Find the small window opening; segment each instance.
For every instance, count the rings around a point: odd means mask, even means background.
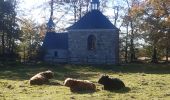
[[[56,50],[54,53],[55,58],[56,57],[58,57],[58,52]]]
[[[95,50],[96,48],[96,39],[94,35],[90,35],[88,38],[88,44],[87,42],[88,48],[88,50]]]

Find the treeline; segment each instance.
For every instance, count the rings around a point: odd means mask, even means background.
[[[167,63],[170,52],[170,1],[168,0],[120,0],[100,0],[100,11],[104,12],[108,10],[112,11],[112,15],[107,16],[113,23],[116,26],[121,30],[120,33],[120,52],[120,57],[124,59],[125,62],[133,62],[137,60],[137,58],[142,57],[146,57],[151,59],[151,62],[156,63],[164,57]],[[60,2],[60,4],[72,5],[71,6],[73,11],[72,12],[74,15],[74,20],[75,22],[80,18],[87,12],[90,10],[90,4],[91,0],[53,0],[56,4]]]
[[[42,33],[44,29],[43,27],[45,27],[42,25],[36,25],[35,21],[34,21],[30,19],[21,18],[17,18],[17,13],[19,13],[20,12],[16,12],[17,6],[19,2],[16,0],[0,0],[0,61],[23,61],[34,60],[38,58],[39,54],[40,47],[42,43],[42,36],[38,33]],[[42,29],[42,31],[39,30]]]
[[[126,63],[128,61],[133,62],[138,56],[139,55],[145,57],[149,57],[151,58],[151,62],[157,63],[159,59],[163,58],[161,57],[166,57],[166,62],[168,62],[168,60],[170,49],[170,4],[169,0],[124,0],[127,4],[127,12],[123,18],[123,25],[126,29],[125,35],[122,39],[123,43],[122,46],[122,50],[124,54],[125,59]],[[142,50],[143,53],[141,53]],[[140,54],[136,54],[139,53],[140,52]]]
[[[3,60],[6,58],[11,58],[9,59],[16,58],[17,56],[17,51],[16,44],[17,46],[16,42],[19,38],[19,27],[16,23],[16,14],[15,10],[16,6],[16,1],[14,0],[0,0],[0,59]]]
[[[170,53],[170,4],[169,0],[109,0],[100,0],[100,9],[104,14],[109,8],[110,15],[106,17],[108,17],[113,23],[116,26],[120,29],[120,57],[124,59],[125,62],[131,62],[135,61],[139,57],[147,57],[151,58],[151,62],[157,63],[156,62],[163,57],[166,57],[166,62],[168,62],[168,58]],[[40,49],[42,42],[44,36],[46,31],[46,22],[41,25],[37,24],[35,20],[23,18],[22,17],[18,18],[16,17],[17,13],[21,13],[20,11],[16,12],[17,4],[18,4],[17,0],[0,0],[0,59],[15,58],[13,59],[20,58],[24,60],[34,60],[40,58],[42,58]],[[41,8],[42,6],[46,8],[50,8],[50,4],[54,4],[54,14],[53,19],[55,20],[56,26],[57,31],[63,31],[65,27],[60,27],[58,23],[62,23],[63,26],[68,26],[63,23],[71,24],[77,21],[86,13],[90,10],[90,4],[91,0],[47,0],[47,5],[38,6],[37,9]],[[56,15],[60,12],[63,12],[61,16]],[[71,16],[71,18],[66,20],[67,15]]]

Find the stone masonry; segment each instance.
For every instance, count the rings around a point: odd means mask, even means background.
[[[119,34],[118,30],[110,29],[94,29],[92,30],[70,30],[68,36],[68,41],[69,45],[68,50],[69,61],[70,63],[74,63],[83,64],[83,63],[90,64],[118,64],[119,60]],[[91,51],[92,50],[88,50],[87,45],[88,38],[90,35],[94,35],[96,38],[96,49]]]

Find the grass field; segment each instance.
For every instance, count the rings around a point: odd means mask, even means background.
[[[170,65],[166,65],[140,64],[133,64],[117,66],[105,65],[94,66],[82,65],[51,65],[47,64],[29,65],[20,65],[22,64],[15,65],[12,64],[8,65],[0,65],[0,100],[170,100]],[[97,87],[97,92],[80,92],[74,93],[70,92],[69,88],[61,85],[56,84],[52,84],[53,83],[58,83],[62,84],[66,77],[71,77],[73,78],[89,80],[95,83]],[[118,91],[111,91],[113,92],[102,90],[102,86],[97,83],[98,80],[101,74],[107,74],[112,77],[116,77],[122,79],[126,85],[126,88]],[[29,78],[38,72],[47,70],[49,69],[55,72],[55,78],[51,80],[52,83],[49,85],[35,86],[30,86],[28,82]]]

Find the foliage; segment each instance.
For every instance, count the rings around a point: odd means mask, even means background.
[[[137,53],[135,51],[138,46],[140,46],[138,42],[139,39],[141,39],[141,34],[140,25],[141,21],[140,18],[141,12],[137,12],[135,11],[139,8],[136,7],[140,7],[139,2],[140,4],[140,1],[134,0],[124,0],[124,1],[127,6],[128,7],[124,7],[124,15],[122,17],[123,21],[122,22],[122,26],[126,29],[124,33],[123,38],[122,38],[124,42],[124,48],[123,48],[125,52],[125,55],[126,63],[129,57],[130,62],[133,62],[136,58]],[[127,56],[129,55],[130,57]],[[129,51],[128,49],[129,47]]]
[[[136,41],[135,38],[139,38],[140,39],[142,37],[146,44],[144,45],[147,46],[152,46],[152,53],[151,51],[152,60],[155,62],[157,62],[158,55],[163,54],[168,58],[169,54],[169,41],[170,43],[169,34],[170,24],[168,19],[170,15],[170,2],[167,0],[161,0],[163,1],[157,0],[143,0],[145,1],[139,0],[125,0],[127,1],[129,10],[127,15],[125,15],[124,20],[125,27],[128,29],[130,25],[131,32],[130,35],[131,36],[127,39],[130,39],[130,51],[132,54],[134,50],[132,49],[134,48],[133,44],[135,44],[132,42]],[[127,34],[129,34],[129,33],[127,30]],[[163,52],[166,51],[166,53]],[[129,23],[131,24],[128,24]],[[160,51],[162,52],[159,52]],[[167,60],[168,62],[168,59]]]
[[[11,58],[9,59],[13,58],[15,59],[16,57],[16,53],[17,55],[16,49],[17,45],[16,45],[15,41],[17,41],[19,37],[18,38],[19,31],[19,27],[16,22],[16,10],[15,12],[16,5],[16,1],[14,0],[0,0],[0,36],[1,34],[0,41],[0,54],[3,60],[5,57],[6,59]]]
[[[168,31],[170,28],[170,24],[167,19],[170,15],[170,2],[168,0],[164,0],[160,2],[159,0],[147,0],[144,5],[146,6],[142,8],[144,8],[143,11],[143,18],[144,22],[142,24],[142,29],[148,34],[146,39],[144,40],[149,41],[149,43],[153,46],[153,50],[158,50],[156,51],[162,50],[162,51],[166,50],[167,52],[166,56],[168,56],[169,46],[169,36]],[[157,55],[155,51],[152,56],[153,56]],[[155,59],[157,58],[152,58]]]
[[[21,28],[20,41],[19,45],[20,51],[19,51],[21,55],[21,58],[25,60],[33,60],[37,59],[38,53],[40,49],[42,42],[43,37],[41,35],[43,34],[40,34],[42,28],[40,27],[42,26],[38,26],[33,20],[29,19],[23,19],[25,18],[21,19],[20,20],[21,26],[20,26]]]

